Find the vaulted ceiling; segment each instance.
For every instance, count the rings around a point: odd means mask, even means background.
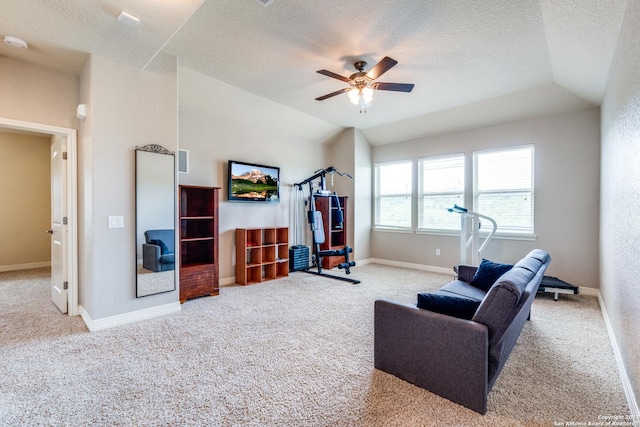
[[[79,74],[91,52],[153,73],[154,65],[168,55],[178,57],[179,64],[335,125],[360,128],[374,145],[530,117],[600,106],[627,0],[326,0],[320,1],[274,0],[266,7],[263,0],[4,0],[0,1],[0,35],[18,36],[30,43],[27,51],[0,44],[0,55],[11,56],[43,66]],[[318,102],[314,98],[343,88],[346,83],[315,73],[323,68],[347,77],[354,72],[353,62],[364,59],[371,67],[386,55],[399,62],[378,81],[416,84],[412,93],[375,91],[373,105],[363,114],[344,94]],[[141,19],[140,25],[132,28],[116,20],[122,9]]]

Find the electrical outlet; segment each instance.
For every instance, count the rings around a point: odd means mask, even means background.
[[[442,255],[441,254],[441,252],[439,248],[438,247],[435,251],[435,255],[438,256]]]

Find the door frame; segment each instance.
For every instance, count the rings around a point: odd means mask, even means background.
[[[66,139],[67,161],[66,185],[67,201],[66,211],[68,220],[67,231],[68,236],[67,253],[68,291],[68,314],[74,316],[79,314],[78,306],[78,226],[77,203],[77,133],[76,129],[67,128],[10,119],[0,117],[0,128],[10,129],[31,132],[35,132],[64,137]]]

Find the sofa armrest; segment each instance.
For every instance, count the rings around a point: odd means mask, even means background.
[[[376,300],[374,312],[374,363],[377,368],[478,412],[484,414],[487,408],[488,344],[488,332],[485,326],[476,322],[457,318],[421,309],[414,306],[383,300]]]
[[[144,243],[142,246],[143,252],[143,268],[156,272],[161,271],[160,260],[161,254],[161,250],[160,246],[151,244]]]
[[[458,279],[459,280],[469,283],[471,282],[476,272],[478,267],[477,266],[465,265],[458,265],[457,267]]]

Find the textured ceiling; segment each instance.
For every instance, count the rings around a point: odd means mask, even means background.
[[[574,110],[600,104],[627,0],[366,0],[326,0],[322,1],[276,0],[266,8],[255,0],[0,0],[0,33],[22,37],[30,43],[30,50],[20,51],[2,44],[0,54],[79,74],[90,52],[143,69],[152,69],[158,58],[174,54],[184,66],[335,125],[361,128],[372,143],[382,144],[521,118]],[[372,106],[364,115],[342,95],[316,102],[314,98],[343,88],[344,82],[315,73],[322,68],[347,76],[354,72],[353,61],[366,60],[371,67],[386,55],[399,62],[378,81],[416,84],[412,93],[376,91]],[[116,20],[120,10],[125,10],[141,18],[140,26],[129,28]]]

